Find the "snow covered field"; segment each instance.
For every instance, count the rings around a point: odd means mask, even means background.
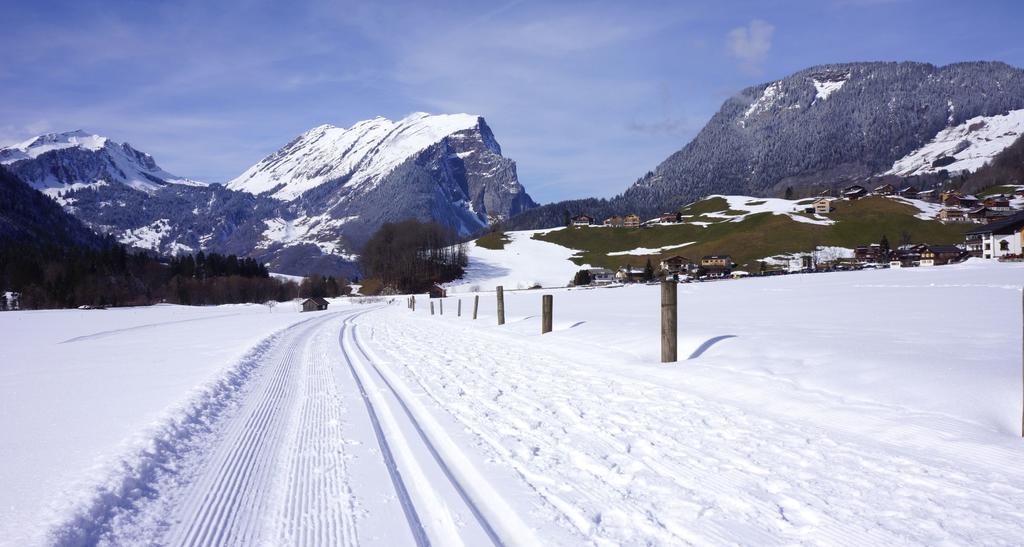
[[[1017,544],[1024,533],[1024,443],[1021,439],[1021,288],[1024,266],[973,261],[957,266],[787,276],[680,286],[680,363],[658,364],[658,286],[506,291],[507,325],[496,326],[493,293],[480,293],[480,318],[469,319],[474,294],[457,293],[432,317],[423,295],[414,314],[399,300],[359,306],[336,303],[327,313],[309,314],[254,306],[0,313],[6,359],[0,367],[0,485],[0,543],[15,545],[45,541],[284,544],[748,544]],[[540,297],[554,294],[554,332],[540,336]]]

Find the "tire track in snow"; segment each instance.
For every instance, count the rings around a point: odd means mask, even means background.
[[[355,377],[362,376],[366,383],[373,385],[379,382],[385,387],[376,386],[377,390],[390,394],[389,400],[400,409],[405,421],[435,465],[432,478],[436,487],[439,481],[445,481],[475,520],[480,529],[494,545],[539,544],[531,528],[521,521],[515,511],[484,478],[464,454],[465,447],[458,446],[401,381],[383,366],[380,360],[360,341],[359,328],[353,324],[356,317],[351,317],[347,321],[351,326],[342,338],[343,347],[348,341],[346,354]],[[389,404],[378,396],[376,402],[367,401],[368,407]]]
[[[186,319],[140,325],[118,329],[108,330],[70,338],[59,342],[59,344],[65,344],[102,338],[128,332],[143,330],[184,323],[203,321],[233,316],[241,315],[241,313],[220,314],[204,317]]]

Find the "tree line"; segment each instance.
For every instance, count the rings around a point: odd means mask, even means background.
[[[383,291],[394,291],[402,293],[422,292],[433,284],[447,282],[461,277],[468,262],[464,243],[460,243],[454,230],[436,223],[407,220],[395,223],[385,223],[369,240],[364,247],[360,259],[364,277],[378,279]]]
[[[216,305],[234,303],[277,301],[282,302],[297,297],[321,296],[331,297],[350,293],[346,280],[317,276],[305,279],[302,284],[271,277],[265,266],[253,259],[215,253],[177,256],[163,261],[149,253],[129,251],[124,245],[114,244],[103,248],[10,246],[0,247],[0,292],[18,293],[17,306],[22,309],[33,309],[148,305],[162,302],[190,305]],[[0,298],[0,310],[8,306],[8,298]]]

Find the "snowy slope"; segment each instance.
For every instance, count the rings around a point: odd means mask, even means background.
[[[533,239],[533,235],[566,228],[557,228],[552,230],[537,230],[505,232],[511,241],[501,250],[493,250],[478,246],[475,241],[467,243],[469,263],[464,277],[447,285],[451,294],[491,290],[500,285],[507,289],[526,289],[538,284],[544,287],[565,287],[578,271],[589,266],[578,266],[570,260],[577,252],[549,242]]]
[[[37,189],[54,196],[67,189],[115,183],[123,184],[135,189],[150,192],[169,184],[180,184],[205,187],[203,183],[175,176],[165,171],[157,165],[151,156],[135,149],[126,143],[117,143],[107,138],[80,130],[70,132],[46,134],[0,149],[0,164],[7,166],[21,178]]]
[[[971,173],[989,162],[993,157],[1016,141],[1024,132],[1024,109],[1011,111],[1004,115],[974,117],[958,125],[947,128],[941,131],[927,144],[895,162],[890,170],[885,173],[903,176],[909,176],[946,170],[952,173],[966,171]],[[933,165],[934,161],[949,157],[938,165]]]
[[[373,182],[391,171],[414,154],[456,132],[473,128],[479,123],[480,117],[466,114],[438,115],[414,113],[396,122],[382,117],[360,122],[347,129],[329,125],[321,125],[301,135],[286,146],[253,166],[228,184],[227,188],[258,194],[269,191],[273,197],[283,200],[292,200],[305,192],[326,182],[348,177],[347,184],[355,186]]]

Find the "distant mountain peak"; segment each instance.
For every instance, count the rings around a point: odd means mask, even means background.
[[[356,186],[378,180],[409,158],[452,134],[478,127],[483,121],[483,117],[466,114],[434,114],[415,112],[396,122],[381,116],[355,123],[349,129],[326,124],[310,129],[279,150],[268,156],[226,185],[229,189],[267,195],[288,202],[325,183],[345,179],[348,185]]]
[[[34,188],[53,195],[68,189],[105,184],[122,184],[138,190],[151,191],[168,184],[205,185],[204,183],[178,177],[161,169],[151,156],[134,148],[127,143],[117,143],[106,137],[80,129],[70,131],[43,134],[4,148],[0,148],[0,163]]]

